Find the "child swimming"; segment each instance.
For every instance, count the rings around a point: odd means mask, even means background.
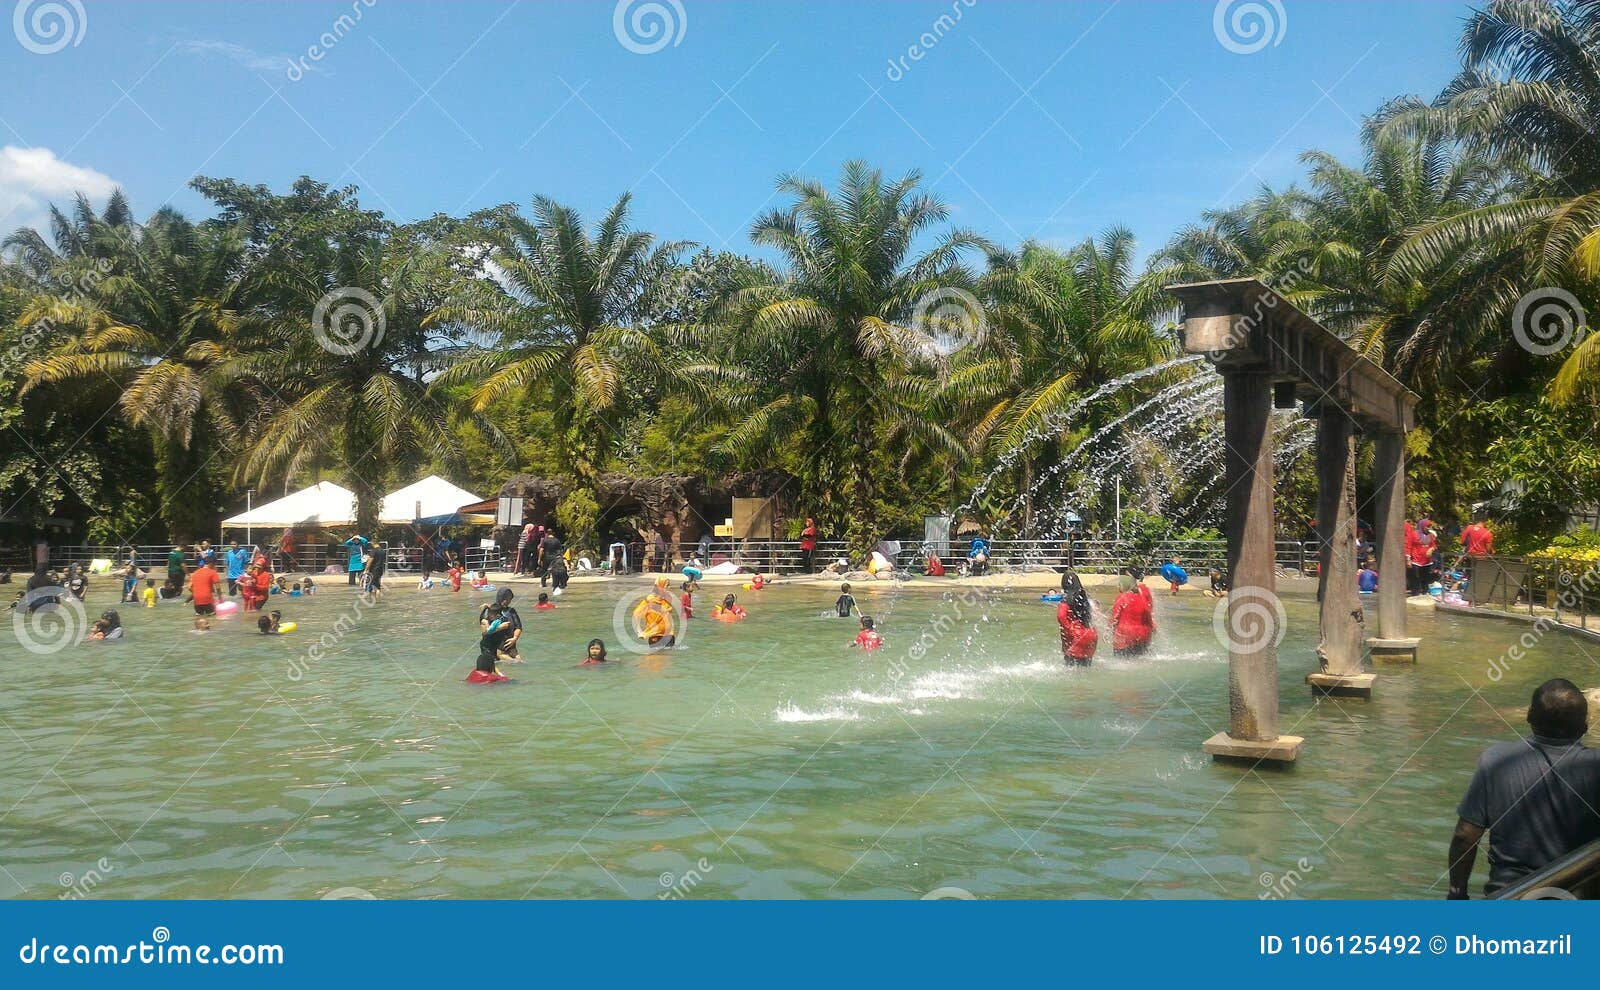
[[[471,581],[471,587],[476,590],[481,590],[488,587],[489,583],[485,569],[479,569],[475,574]]]
[[[113,609],[105,612],[93,626],[89,638],[95,640],[117,640],[122,638],[123,632],[119,614]]]
[[[581,662],[579,666],[596,666],[614,662],[608,660],[606,648],[603,641],[597,638],[591,640],[587,646],[585,659]]]
[[[841,593],[836,602],[836,609],[839,617],[850,617],[857,604],[851,592],[851,587],[849,583],[842,583],[841,588]]]
[[[258,619],[258,630],[261,634],[270,635],[279,633],[281,622],[281,612],[275,610],[269,613],[261,615]]]
[[[541,592],[538,596],[538,598],[534,607],[539,610],[548,610],[555,609],[556,605],[551,601],[548,593]]]
[[[196,634],[201,634],[209,632],[211,628],[210,620],[204,616],[196,616],[194,622],[192,631]]]
[[[851,644],[851,648],[857,648],[867,651],[875,650],[883,646],[883,638],[875,629],[875,620],[869,616],[860,616],[860,630]]]
[[[722,622],[737,622],[747,617],[747,611],[736,603],[736,596],[730,593],[725,596],[721,604],[713,608],[712,617]]]

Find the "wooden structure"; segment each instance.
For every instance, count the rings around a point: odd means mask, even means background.
[[[1226,520],[1231,590],[1227,602],[1230,710],[1229,729],[1208,740],[1203,748],[1219,758],[1289,762],[1297,758],[1303,739],[1279,734],[1277,648],[1283,629],[1261,627],[1281,624],[1282,609],[1276,598],[1273,454],[1269,421],[1272,408],[1292,408],[1298,400],[1317,421],[1317,446],[1320,628],[1319,669],[1306,679],[1320,693],[1369,698],[1376,676],[1363,668],[1363,646],[1376,658],[1415,660],[1416,641],[1405,636],[1404,438],[1413,425],[1415,394],[1262,282],[1249,278],[1169,286],[1183,308],[1184,350],[1205,355],[1223,376],[1226,453]],[[1366,638],[1356,578],[1356,443],[1362,433],[1374,438],[1377,482],[1378,637]],[[1234,630],[1255,630],[1254,634],[1236,638]]]

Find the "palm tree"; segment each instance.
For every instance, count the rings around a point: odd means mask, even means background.
[[[685,245],[679,241],[657,245],[653,236],[628,225],[629,195],[622,195],[590,235],[577,212],[546,197],[534,197],[531,220],[509,206],[474,218],[490,248],[486,264],[493,278],[475,280],[437,310],[429,322],[453,321],[492,338],[493,346],[466,349],[442,377],[442,384],[474,383],[473,406],[481,412],[508,398],[532,392],[550,408],[568,469],[591,485],[601,469],[606,436],[615,434],[616,419],[624,409],[631,374],[669,371],[674,355],[648,321],[663,308],[661,297]]]
[[[1025,533],[1031,530],[1033,480],[1036,464],[1058,461],[1063,441],[1097,425],[1123,396],[1115,396],[1100,409],[1087,409],[1078,421],[1066,422],[1063,414],[1096,388],[1134,370],[1158,364],[1173,354],[1172,341],[1162,338],[1132,300],[1134,241],[1127,229],[1115,228],[1064,253],[1030,241],[1017,254],[995,254],[979,288],[988,310],[988,332],[979,345],[964,353],[939,390],[940,404],[962,412],[972,427],[969,442],[997,457],[1018,456]]]
[[[815,181],[788,175],[778,185],[793,203],[756,219],[751,232],[754,243],[777,250],[785,264],[780,276],[756,279],[732,293],[711,346],[728,359],[715,374],[715,398],[738,420],[715,450],[727,459],[750,461],[788,446],[791,437],[800,437],[805,498],[825,524],[844,528],[854,550],[864,553],[879,535],[873,503],[875,479],[887,473],[912,442],[948,458],[965,456],[961,441],[948,428],[925,415],[953,333],[971,332],[982,326],[982,311],[970,291],[975,278],[960,262],[965,249],[987,247],[977,235],[957,230],[933,232],[948,216],[943,202],[919,190],[921,176],[916,171],[890,183],[860,160],[845,163],[836,193]],[[919,254],[914,248],[924,237],[931,239]]]
[[[1442,271],[1457,258],[1488,245],[1498,248],[1502,263],[1492,276],[1502,287],[1483,317],[1494,326],[1509,327],[1517,303],[1529,289],[1564,285],[1592,304],[1600,304],[1596,283],[1600,281],[1600,58],[1600,3],[1545,0],[1493,0],[1469,18],[1461,40],[1464,68],[1431,104],[1410,97],[1392,102],[1370,124],[1379,133],[1405,133],[1458,141],[1508,169],[1519,181],[1519,194],[1420,227],[1396,254],[1393,267],[1402,277]],[[1600,364],[1600,346],[1592,336],[1570,356],[1556,386],[1556,395],[1570,397]]]
[[[98,219],[81,200],[76,221],[68,225],[61,214],[55,213],[56,240],[62,247],[56,267],[67,272],[79,271],[76,260],[92,253],[111,263],[75,279],[68,288],[36,294],[18,322],[52,330],[58,341],[48,354],[25,365],[22,393],[44,386],[75,390],[84,395],[104,395],[108,386],[130,423],[148,430],[154,440],[162,520],[173,537],[181,540],[209,530],[216,506],[209,504],[204,476],[238,430],[241,394],[232,389],[228,369],[245,328],[255,318],[247,284],[239,278],[246,262],[244,240],[231,226],[191,223],[172,210],[162,210],[136,231],[126,219],[125,204],[118,200]],[[30,267],[43,272],[51,263],[44,240],[31,230],[11,239]]]
[[[260,350],[239,362],[234,372],[241,380],[258,383],[268,397],[247,427],[251,438],[238,474],[257,483],[324,469],[336,470],[354,494],[357,530],[369,533],[377,527],[382,497],[389,481],[426,461],[451,469],[459,466],[458,423],[468,417],[497,444],[505,441],[485,420],[472,414],[450,389],[432,387],[429,381],[462,337],[461,328],[436,320],[436,313],[461,280],[461,257],[445,246],[411,238],[403,231],[384,234],[359,234],[332,246],[323,256],[271,273],[269,283],[278,294],[278,313],[266,335],[276,346]]]

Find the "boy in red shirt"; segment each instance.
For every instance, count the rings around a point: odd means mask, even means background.
[[[861,628],[851,645],[853,649],[858,648],[868,651],[876,650],[883,645],[883,640],[880,634],[876,632],[874,619],[868,616],[862,616],[860,620]]]
[[[190,576],[190,595],[188,600],[192,601],[196,615],[208,616],[216,613],[216,587],[222,576],[207,563],[203,563]]]

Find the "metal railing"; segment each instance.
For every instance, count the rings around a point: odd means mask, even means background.
[[[1491,899],[1532,900],[1600,899],[1600,839],[1583,845],[1537,871],[1491,895]]]
[[[1475,608],[1545,619],[1583,630],[1600,629],[1600,622],[1593,621],[1600,610],[1600,563],[1533,557],[1489,556],[1467,559],[1467,602]]]
[[[994,571],[1025,564],[1059,569],[1071,567],[1086,573],[1112,573],[1133,561],[1152,569],[1174,556],[1196,579],[1212,567],[1226,571],[1226,543],[1222,540],[1182,540],[1147,542],[1107,540],[998,540],[990,540],[990,561]],[[803,557],[799,540],[738,540],[719,538],[710,542],[708,565],[725,560],[766,573],[791,574],[803,572]],[[654,547],[640,542],[626,545],[626,567],[621,552],[611,552],[614,573],[675,571],[686,561],[701,556],[699,543],[668,545],[666,559],[660,564]],[[349,556],[340,543],[305,543],[297,548],[292,566],[277,551],[261,546],[277,570],[320,573],[332,564],[342,573]],[[126,559],[130,548],[111,545],[52,546],[49,560],[56,569],[100,559],[119,567]],[[1315,574],[1319,549],[1316,541],[1278,540],[1274,549],[1279,569]],[[470,546],[462,551],[466,568],[499,571],[514,565],[515,544],[490,548]],[[923,571],[931,550],[921,541],[903,540],[893,564],[899,569]],[[388,556],[390,572],[407,573],[420,571],[421,549],[414,546],[390,545]],[[156,574],[164,572],[171,545],[141,545],[131,549],[141,567]],[[819,540],[813,555],[813,568],[819,570],[838,559],[850,557],[848,544],[841,540]],[[967,560],[970,540],[952,540],[938,553],[942,564],[953,573]],[[191,546],[185,564],[192,568],[196,560]],[[863,566],[863,560],[851,559],[852,567]],[[598,568],[607,558],[591,559]]]
[[[141,545],[133,547],[110,545],[51,546],[49,556],[50,566],[60,569],[76,564],[89,565],[96,560],[109,560],[114,570],[121,567],[132,552],[139,567],[158,577],[165,573],[172,545]],[[348,551],[342,544],[309,543],[298,546],[291,560],[277,550],[262,546],[256,548],[268,557],[275,571],[303,573],[323,573],[330,564],[344,573],[348,560]],[[464,566],[469,570],[503,570],[507,559],[503,549],[471,546],[462,551]],[[419,546],[391,545],[388,549],[388,571],[401,573],[420,572],[422,550]],[[193,569],[199,560],[190,544],[184,558],[186,569]],[[28,550],[15,571],[31,570],[32,550]],[[8,560],[16,555],[0,553],[0,559]],[[227,545],[216,546],[219,555],[227,550]]]

